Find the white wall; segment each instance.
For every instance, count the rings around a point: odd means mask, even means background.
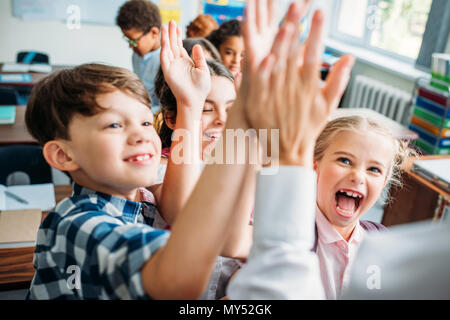
[[[52,64],[75,65],[90,62],[102,62],[131,69],[131,51],[122,39],[122,35],[119,28],[115,26],[107,26],[82,24],[80,29],[69,30],[64,22],[48,21],[26,21],[12,16],[11,0],[0,0],[0,62],[14,61],[19,50],[36,50],[48,53]],[[406,91],[411,91],[414,85],[412,81],[361,62],[357,62],[352,74],[364,74],[385,82]],[[314,0],[313,7],[324,9],[328,21],[331,13],[330,0]],[[289,0],[283,0],[281,7],[286,7]],[[450,52],[450,37],[445,51]]]
[[[131,69],[131,51],[128,47],[126,42],[122,40],[122,35],[120,29],[115,26],[107,26],[82,24],[80,29],[69,30],[64,22],[50,21],[26,21],[12,16],[11,0],[0,0],[0,62],[11,62],[15,61],[17,52],[24,50],[32,50],[41,51],[49,54],[51,64],[64,65],[75,65],[90,62],[100,62]]]

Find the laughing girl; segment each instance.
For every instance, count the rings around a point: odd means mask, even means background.
[[[412,154],[412,150],[408,148],[406,144],[393,138],[389,131],[371,120],[357,116],[350,116],[336,119],[328,123],[318,139],[315,147],[314,164],[317,175],[316,245],[313,249],[319,257],[321,275],[327,299],[337,299],[349,280],[351,265],[360,244],[367,231],[387,229],[382,225],[372,222],[360,220],[360,217],[372,207],[380,196],[384,187],[389,183],[398,184],[399,167],[407,156]]]

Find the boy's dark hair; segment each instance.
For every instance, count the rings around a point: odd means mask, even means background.
[[[198,44],[202,47],[203,51],[208,51],[211,55],[212,59],[213,59],[218,62],[222,63],[221,57],[220,54],[216,48],[211,42],[204,38],[187,38],[182,41],[184,47],[189,55],[190,56],[192,56],[192,50],[195,45]]]
[[[54,73],[38,82],[32,90],[26,109],[25,119],[27,128],[31,135],[42,145],[49,141],[56,139],[69,139],[68,128],[73,115],[80,114],[87,116],[91,116],[101,111],[102,107],[96,101],[97,95],[112,92],[118,89],[125,92],[150,108],[150,99],[144,86],[138,77],[132,72],[126,69],[100,64],[85,64],[72,69],[65,69]]]
[[[241,29],[241,25],[240,21],[239,21],[235,19],[229,21],[223,22],[217,30],[212,31],[210,35],[206,37],[215,47],[219,50],[220,45],[224,42],[230,37],[235,36],[242,36]]]
[[[161,68],[160,69],[155,79],[155,92],[161,103],[161,108],[155,116],[156,119],[155,124],[155,128],[159,135],[162,142],[162,148],[166,148],[171,146],[172,140],[171,141],[173,130],[168,127],[164,119],[165,115],[169,119],[174,121],[176,119],[177,111],[177,103],[175,97],[166,82]],[[207,64],[211,76],[221,76],[230,79],[230,81],[234,82],[234,78],[230,71],[225,66],[218,62],[213,60],[207,60]]]
[[[161,17],[160,12],[158,6],[154,4],[148,0],[131,0],[124,3],[119,10],[118,14],[116,18],[116,23],[120,28],[124,30],[128,30],[134,28],[138,30],[143,32],[147,32],[153,27],[161,28]]]

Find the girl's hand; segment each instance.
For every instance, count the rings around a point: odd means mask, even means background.
[[[161,67],[166,81],[173,93],[177,101],[177,105],[182,107],[177,110],[178,113],[192,109],[195,113],[200,118],[204,103],[210,90],[211,83],[209,70],[202,49],[199,45],[194,46],[192,54],[193,59],[191,59],[182,45],[181,32],[174,21],[170,21],[169,26],[169,30],[164,26],[161,27],[161,40],[162,44],[161,53]]]
[[[265,57],[254,72],[250,73],[250,81],[246,83],[248,95],[245,105],[245,112],[250,126],[256,129],[279,129],[279,156],[280,164],[312,166],[314,145],[317,137],[325,125],[329,115],[336,108],[350,77],[351,68],[354,62],[354,58],[347,55],[342,57],[334,66],[322,88],[319,83],[319,73],[323,49],[321,44],[323,27],[323,12],[316,11],[312,20],[310,34],[304,46],[298,42],[298,24],[287,20],[278,33],[273,43],[270,54]],[[292,3],[288,14],[297,16],[302,13],[302,8],[296,3]],[[269,143],[268,150],[272,149]]]

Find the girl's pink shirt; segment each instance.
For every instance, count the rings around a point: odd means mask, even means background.
[[[338,233],[317,207],[316,212],[316,222],[318,234],[317,254],[319,261],[321,277],[327,299],[336,299],[340,298],[343,288],[347,287],[350,279],[350,270],[358,249],[366,233],[359,223],[359,220],[348,242]]]

